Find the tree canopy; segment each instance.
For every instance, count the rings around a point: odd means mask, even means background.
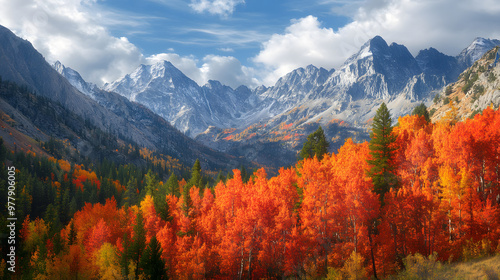
[[[328,153],[329,143],[326,139],[324,132],[320,125],[317,130],[309,135],[305,143],[304,144],[302,149],[299,154],[299,158],[302,159],[312,158],[315,156],[320,160],[322,159],[324,154]]]

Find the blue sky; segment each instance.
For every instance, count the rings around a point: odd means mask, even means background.
[[[113,35],[118,36],[126,35],[130,42],[139,47],[146,56],[164,52],[175,52],[183,56],[195,55],[197,57],[203,57],[208,54],[231,55],[245,63],[259,51],[262,42],[266,41],[272,34],[281,32],[289,25],[291,19],[304,17],[313,14],[324,24],[335,29],[344,26],[351,19],[343,15],[333,13],[331,5],[318,2],[303,6],[303,1],[249,1],[241,3],[237,3],[232,12],[222,9],[217,13],[206,11],[200,12],[191,7],[189,1],[153,1],[110,0],[100,3],[105,10],[114,11],[117,16],[123,16],[123,20],[127,20],[129,16],[136,17],[136,21],[143,24],[132,29],[114,25],[110,29]]]
[[[10,29],[19,36],[28,40],[52,63],[57,60],[81,73],[86,80],[100,85],[111,82],[132,71],[141,64],[151,64],[161,60],[168,60],[201,86],[212,78],[235,88],[242,84],[253,87],[263,84],[272,85],[282,76],[294,69],[311,64],[328,69],[337,68],[365,42],[376,35],[381,35],[388,43],[395,42],[406,45],[414,56],[422,49],[433,47],[449,55],[456,55],[476,37],[500,38],[500,1],[494,0],[312,0],[306,1],[216,0],[0,0],[0,24]]]

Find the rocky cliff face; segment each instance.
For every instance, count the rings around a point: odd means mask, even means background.
[[[104,89],[118,93],[132,101],[142,104],[168,121],[184,133],[192,137],[202,132],[211,125],[220,127],[233,126],[245,121],[243,117],[257,101],[255,95],[247,88],[243,86],[235,90],[216,81],[210,81],[202,88],[167,61],[162,61],[152,65],[141,65],[132,73],[110,84],[105,85]]]

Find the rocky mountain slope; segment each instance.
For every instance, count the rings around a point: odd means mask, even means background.
[[[471,117],[485,109],[488,105],[496,109],[500,106],[500,47],[497,46],[487,52],[469,68],[462,72],[457,81],[449,85],[437,94],[432,105],[429,109],[432,114],[432,120],[435,122],[442,120],[448,120],[455,121],[464,120]]]
[[[123,141],[136,144],[178,159],[190,166],[198,157],[205,168],[218,169],[228,169],[242,165],[242,160],[216,151],[206,147],[191,139],[181,133],[166,121],[143,106],[132,102],[116,94],[103,91],[86,83],[82,80],[81,89],[92,89],[92,94],[88,95],[81,92],[71,85],[69,81],[50,66],[45,60],[41,54],[37,52],[29,42],[19,38],[6,28],[0,26],[0,75],[4,81],[11,81],[44,98],[49,101],[59,105],[92,126]],[[80,147],[84,131],[76,130],[77,134],[69,139],[66,134],[57,130],[53,131],[47,130],[44,134],[63,140],[69,141],[73,147]],[[58,119],[72,118],[66,112],[55,110],[59,112]],[[43,114],[38,117],[34,115],[26,120],[32,122],[39,117],[43,119]],[[44,119],[50,126],[51,120]],[[72,77],[77,79],[79,74]],[[36,111],[35,107],[30,109]],[[67,73],[75,73],[71,71]]]
[[[247,87],[241,86],[235,90],[216,81],[210,81],[202,88],[167,61],[162,61],[152,65],[140,65],[135,71],[112,83],[104,85],[104,90],[118,93],[130,100],[142,104],[167,120],[184,133],[192,137],[203,131],[209,126],[225,127],[238,125],[243,121],[242,117],[251,109],[256,101],[255,97]]]

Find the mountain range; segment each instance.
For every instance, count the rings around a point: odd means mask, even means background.
[[[26,137],[44,142],[52,138],[68,141],[70,146],[81,152],[83,156],[90,157],[95,156],[99,150],[106,148],[99,140],[92,136],[92,131],[98,130],[108,138],[124,143],[146,148],[179,160],[190,167],[198,158],[206,169],[229,169],[243,165],[252,165],[247,161],[210,149],[186,136],[168,122],[139,103],[133,102],[115,93],[104,91],[93,85],[85,82],[78,73],[59,64],[55,64],[57,71],[47,63],[43,56],[34,49],[31,43],[18,37],[6,28],[0,26],[0,76],[2,80],[17,84],[31,93],[18,98],[16,106],[11,106],[13,93],[8,91],[0,97],[0,103],[3,104],[2,113],[11,119],[15,116],[14,125],[24,133]],[[106,153],[99,154],[126,163],[123,156],[112,150],[106,149]],[[44,99],[36,104],[44,104],[43,108],[32,108],[23,111],[19,108],[27,108],[34,96]],[[6,130],[1,130],[0,136],[11,140],[10,145],[15,145],[15,141]],[[68,125],[64,123],[73,121],[82,123],[82,125]],[[21,129],[28,126],[33,129]]]
[[[307,135],[322,125],[334,151],[349,137],[361,142],[368,139],[367,128],[378,106],[383,102],[387,104],[394,118],[407,114],[418,104],[424,103],[430,106],[435,95],[440,94],[445,86],[456,81],[464,70],[473,65],[475,61],[500,42],[496,40],[477,38],[457,56],[448,56],[433,48],[422,50],[414,57],[405,46],[395,43],[388,44],[382,37],[377,36],[369,40],[337,69],[318,68],[312,65],[296,69],[279,79],[273,87],[261,86],[253,89],[243,86],[234,89],[217,81],[209,81],[201,87],[166,60],[150,65],[141,65],[133,72],[101,88],[84,80],[78,72],[57,62],[51,67],[39,53],[28,42],[18,38],[6,28],[0,27],[0,77],[24,86],[47,99],[56,102],[99,129],[116,137],[188,162],[200,157],[206,166],[223,169],[231,166],[252,165],[249,161],[257,162],[261,165],[274,167],[292,165]],[[75,147],[81,146],[80,140],[73,140]]]
[[[234,89],[212,80],[200,87],[166,60],[152,65],[141,65],[133,73],[104,86],[104,90],[116,92],[130,100],[144,105],[170,122],[187,135],[215,149],[269,164],[278,155],[288,164],[292,164],[306,136],[320,125],[327,127],[326,132],[334,151],[347,136],[366,141],[368,135],[366,127],[381,102],[386,102],[394,118],[407,114],[419,103],[432,104],[432,98],[446,85],[457,80],[460,74],[487,51],[500,43],[498,40],[477,38],[457,56],[446,55],[433,48],[422,50],[414,57],[405,46],[395,43],[389,44],[379,35],[368,41],[339,68],[329,70],[311,65],[294,70],[278,80],[274,86],[250,89],[244,86]],[[288,132],[280,129],[288,124]],[[259,145],[265,148],[255,148]],[[342,126],[335,125],[342,122]]]
[[[133,72],[109,84],[105,85],[103,89],[117,93],[132,101],[141,103],[173,124],[177,128],[191,137],[195,137],[210,126],[221,128],[245,128],[252,124],[284,114],[290,110],[299,107],[310,120],[322,118],[324,124],[334,118],[340,118],[352,123],[365,121],[372,116],[369,110],[356,110],[352,108],[382,100],[393,101],[402,95],[410,103],[425,100],[430,92],[456,80],[460,73],[500,41],[480,38],[476,38],[472,44],[455,57],[448,56],[432,48],[420,51],[414,58],[405,46],[394,43],[388,45],[379,35],[367,42],[337,70],[318,69],[312,65],[295,70],[280,79],[271,87],[258,87],[252,90],[244,86],[233,89],[216,81],[211,81],[200,87],[166,60],[152,65],[141,65]],[[409,109],[400,109],[401,102],[397,102],[392,108],[396,116],[405,114]],[[289,118],[297,118],[296,114]]]

